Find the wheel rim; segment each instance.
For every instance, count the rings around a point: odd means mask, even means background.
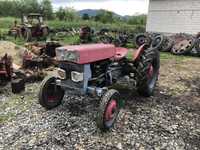
[[[149,85],[148,83],[150,89],[152,89],[153,90],[155,86],[157,78],[157,74],[158,72],[156,68],[156,64],[155,63],[151,63],[153,64],[150,64],[147,72],[148,81]]]
[[[54,82],[50,83],[47,89],[47,97],[46,97],[48,102],[51,103],[57,103],[58,101],[58,94],[57,96],[58,92],[57,94],[58,91],[55,89],[57,89],[53,83]]]
[[[56,100],[56,96],[47,96],[47,97],[48,102],[52,103],[50,102],[55,102]]]
[[[104,117],[105,125],[108,127],[112,126],[113,123],[118,113],[117,102],[116,100],[112,99],[107,106],[105,112]]]
[[[150,66],[149,64],[148,73],[148,77],[150,80],[153,76],[154,72],[154,68],[152,64]]]

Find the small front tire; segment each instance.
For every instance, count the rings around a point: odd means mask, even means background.
[[[115,90],[111,89],[112,90],[107,91],[102,98],[101,101],[98,112],[97,119],[97,125],[102,131],[106,131],[113,127],[114,123],[115,123],[119,113],[121,107],[120,104],[121,103],[120,96],[119,92]]]
[[[65,92],[64,91],[60,86],[56,85],[56,78],[54,77],[48,76],[50,77],[46,77],[43,81],[40,88],[39,95],[39,101],[40,105],[41,105],[47,109],[52,109],[56,107],[61,104]]]

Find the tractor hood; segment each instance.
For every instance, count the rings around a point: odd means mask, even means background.
[[[82,44],[84,45],[80,45],[66,46],[60,47],[56,49],[56,56],[58,61],[66,61],[73,62],[79,64],[88,64],[94,62],[103,60],[107,59],[112,58],[115,56],[116,50],[115,46],[111,44]]]

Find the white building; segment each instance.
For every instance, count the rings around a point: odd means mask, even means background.
[[[200,32],[200,0],[150,0],[149,6],[149,10],[146,29],[149,32],[172,33],[188,33],[195,34],[199,32]]]

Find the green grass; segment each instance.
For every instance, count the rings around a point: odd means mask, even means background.
[[[118,22],[120,23],[107,23],[105,24],[100,22],[90,21],[92,20],[88,21],[80,20],[68,22],[70,21],[67,21],[51,20],[46,22],[51,28],[78,28],[82,26],[86,26],[87,25],[97,29],[103,28],[107,28],[119,30],[127,30],[134,31],[135,28],[139,26],[136,25],[127,25],[129,24]],[[18,22],[18,24],[20,24],[20,20],[19,18],[7,17],[0,17],[0,29],[3,30],[7,30],[13,26],[15,20],[19,21]]]
[[[89,26],[96,29],[107,28],[117,30],[127,30],[134,31],[134,29],[138,26],[134,25],[130,25],[123,23],[104,24],[104,23],[92,21],[84,21],[82,20],[69,22],[65,21],[53,20],[47,22],[50,27],[55,28],[78,28],[82,26]]]
[[[15,20],[17,20],[19,24],[20,19],[11,17],[0,17],[0,29],[3,30],[7,30],[13,26]]]
[[[184,60],[186,59],[195,58],[191,56],[186,56],[180,55],[182,56],[178,55],[174,55],[168,52],[160,52],[160,59],[163,60],[168,60],[173,59],[179,62]]]

